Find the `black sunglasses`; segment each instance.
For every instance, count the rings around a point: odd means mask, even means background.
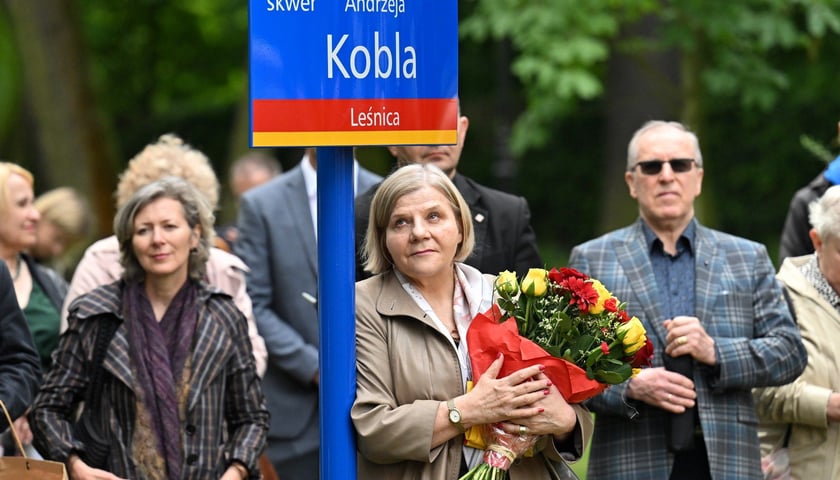
[[[695,161],[694,159],[684,158],[678,158],[665,161],[661,160],[656,160],[642,161],[635,164],[631,170],[638,166],[641,172],[646,175],[656,175],[661,172],[664,163],[668,163],[674,173],[682,173],[690,171]]]

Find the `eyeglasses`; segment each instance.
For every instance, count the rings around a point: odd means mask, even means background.
[[[661,160],[656,160],[642,161],[635,164],[631,170],[638,166],[641,172],[646,175],[657,175],[661,172],[664,163],[668,163],[674,173],[682,173],[690,171],[695,161],[694,159],[682,158],[678,158],[665,161]]]

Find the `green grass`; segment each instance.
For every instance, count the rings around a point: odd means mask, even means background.
[[[591,445],[591,437],[589,442],[588,442],[584,450],[583,455],[579,461],[571,465],[572,470],[577,474],[580,480],[586,480],[586,474],[589,458],[590,449]],[[595,416],[596,415],[592,414],[594,422]]]

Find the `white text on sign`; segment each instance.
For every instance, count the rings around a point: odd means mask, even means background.
[[[390,78],[393,72],[396,78],[417,78],[416,52],[414,46],[407,46],[400,52],[400,33],[395,31],[393,48],[387,44],[381,45],[379,31],[374,31],[373,61],[374,78]],[[357,80],[367,78],[371,70],[371,52],[365,45],[356,45],[347,55],[345,49],[344,60],[342,58],[342,49],[349,36],[347,33],[341,36],[337,44],[333,45],[333,34],[327,34],[327,64],[328,78],[334,78],[334,66],[344,78],[350,78],[350,71]],[[345,59],[350,68],[349,73],[345,65]]]
[[[270,12],[295,12],[299,11],[304,12],[313,12],[315,9],[315,0],[266,0],[267,5],[266,10]]]

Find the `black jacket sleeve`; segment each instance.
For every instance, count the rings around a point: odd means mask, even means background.
[[[29,407],[37,391],[41,379],[40,360],[35,348],[31,334],[23,314],[18,305],[11,277],[5,262],[0,262],[0,397],[6,405],[12,418],[17,419]],[[0,431],[6,430],[7,422],[4,415],[0,417]]]

